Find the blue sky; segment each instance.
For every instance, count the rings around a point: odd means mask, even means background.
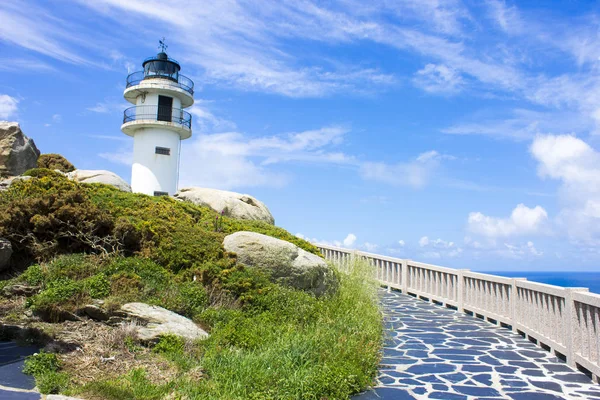
[[[156,53],[159,37],[167,37],[168,54],[182,63],[182,72],[195,81],[193,137],[183,142],[180,186],[209,186],[252,194],[269,205],[278,225],[309,239],[447,266],[480,270],[600,270],[600,4],[582,1],[542,2],[424,0],[368,1],[168,1],[145,0],[45,1],[3,0],[0,4],[0,119],[16,120],[43,152],[59,152],[81,169],[108,169],[130,180],[132,139],[119,132],[126,103],[122,96],[127,74],[141,69],[141,60]]]

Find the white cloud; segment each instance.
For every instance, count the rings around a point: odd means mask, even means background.
[[[242,187],[263,186],[281,187],[289,183],[289,176],[280,170],[270,169],[271,165],[289,162],[305,162],[342,165],[352,162],[352,158],[341,153],[328,151],[331,147],[341,143],[348,130],[340,127],[325,127],[320,129],[272,136],[248,137],[240,133],[233,132],[210,134],[201,134],[183,146],[180,173],[182,186],[197,185],[225,189],[230,189]]]
[[[594,129],[595,122],[588,118],[582,118],[578,112],[566,111],[548,111],[544,112],[521,109],[512,109],[508,114],[498,117],[490,117],[489,113],[485,112],[476,113],[463,122],[455,124],[441,130],[443,133],[455,135],[480,135],[503,139],[509,139],[517,141],[531,140],[539,133],[551,131],[585,132]]]
[[[502,218],[486,216],[480,212],[473,212],[468,215],[468,230],[473,233],[492,238],[501,237],[507,237],[519,235],[534,234],[540,233],[546,225],[548,221],[548,215],[544,208],[539,205],[533,208],[529,208],[523,204],[516,205],[509,218]]]
[[[79,31],[79,35],[72,35],[71,32],[75,30],[72,24],[55,16],[39,5],[24,4],[22,1],[4,0],[0,4],[0,39],[13,44],[58,60],[76,64],[87,64],[87,60],[79,55],[77,51],[73,50],[73,45],[79,41],[83,33],[83,29]]]
[[[195,122],[200,127],[203,132],[225,131],[229,131],[237,129],[237,125],[233,122],[228,120],[216,117],[207,107],[200,105],[201,101],[196,100],[195,104],[191,108],[186,111],[190,112],[194,116]]]
[[[463,253],[463,249],[456,246],[454,242],[444,240],[439,238],[434,240],[429,239],[426,235],[419,240],[419,245],[421,249],[418,254],[425,259],[446,259],[460,257]]]
[[[405,245],[405,241],[403,240],[399,240],[398,243],[399,246],[404,247]]]
[[[343,241],[343,245],[346,247],[352,247],[356,241],[357,237],[354,234],[350,233],[349,233]]]
[[[5,94],[0,94],[0,119],[7,119],[10,117],[15,115],[18,109],[18,105],[19,101],[15,98]]]
[[[52,117],[52,121],[56,123],[60,123],[62,120],[62,116],[59,114],[54,114]]]
[[[381,162],[364,162],[360,167],[360,174],[364,179],[377,181],[389,184],[395,186],[408,186],[416,188],[424,187],[429,181],[431,177],[440,164],[442,160],[451,159],[455,157],[440,154],[436,151],[429,151],[419,155],[416,159],[403,163],[389,164]]]
[[[122,112],[129,107],[133,106],[132,105],[121,100],[107,99],[103,102],[99,102],[94,106],[86,108],[86,110],[98,113],[103,113]]]
[[[372,253],[376,252],[379,247],[379,245],[368,242],[366,242],[360,247],[364,248],[367,252],[371,252]]]
[[[133,151],[127,148],[121,148],[120,150],[113,152],[107,152],[99,153],[98,156],[107,160],[114,163],[119,164],[130,166],[133,164]]]
[[[559,192],[559,197],[562,207],[556,222],[575,240],[600,244],[600,153],[594,149],[581,139],[571,135],[547,135],[536,137],[530,148],[531,155],[538,161],[538,173],[540,177],[558,180],[562,183]]]
[[[515,245],[504,243],[504,249],[500,249],[494,252],[497,254],[507,258],[521,259],[531,257],[541,257],[544,253],[536,249],[533,242],[529,241],[525,244],[521,245]]]
[[[464,81],[459,72],[445,65],[427,64],[426,66],[417,72],[413,78],[413,83],[418,87],[429,93],[455,93],[461,90],[464,84]]]

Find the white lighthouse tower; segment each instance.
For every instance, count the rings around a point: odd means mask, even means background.
[[[193,81],[179,73],[181,64],[167,56],[164,41],[160,41],[161,52],[143,62],[143,70],[128,75],[124,98],[135,106],[125,109],[121,131],[134,138],[134,155],[131,184],[133,192],[156,196],[174,194],[177,190],[180,150],[180,141],[192,136],[191,127],[192,116],[183,109],[193,105]]]

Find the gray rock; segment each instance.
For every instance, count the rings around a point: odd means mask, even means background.
[[[37,160],[40,154],[33,140],[24,135],[18,123],[5,121],[0,121],[0,176],[17,176],[22,174],[29,169],[37,167]]]
[[[26,296],[26,297],[34,295],[38,293],[41,288],[40,286],[31,286],[25,285],[15,284],[7,286],[3,289],[3,294],[8,297],[17,296]]]
[[[318,296],[333,291],[337,288],[338,281],[332,270],[322,258],[314,254],[308,252],[289,242],[258,233],[242,231],[226,236],[223,243],[225,250],[236,253],[239,262],[244,265],[266,271],[274,281],[297,289],[309,291]]]
[[[78,170],[80,169],[67,173],[66,176],[70,179],[82,183],[99,183],[109,185],[125,192],[131,192],[131,188],[129,184],[113,172],[102,170]]]
[[[83,307],[79,310],[79,313],[86,315],[92,319],[99,321],[105,321],[109,320],[109,316],[107,312],[103,309],[95,305],[90,304]]]
[[[24,181],[28,180],[32,178],[31,176],[15,176],[17,177],[13,177],[2,180],[0,180],[0,191],[8,189],[14,182],[20,181]]]
[[[187,201],[197,205],[207,206],[220,213],[223,212],[226,216],[238,219],[265,221],[270,224],[274,224],[274,218],[264,203],[249,195],[214,189],[195,187],[191,187],[182,189],[174,195],[175,198]]]
[[[79,398],[78,398],[61,395],[50,394],[45,397],[46,399],[47,400],[83,400]]]
[[[153,306],[143,303],[127,303],[121,307],[121,311],[125,312],[131,320],[135,321],[141,324],[137,326],[136,330],[139,338],[144,341],[153,341],[158,340],[159,336],[166,334],[173,334],[190,340],[207,338],[209,334],[199,327],[191,320],[173,312],[158,306]]]
[[[0,238],[0,272],[8,267],[10,258],[12,254],[12,247],[11,243],[7,240]]]

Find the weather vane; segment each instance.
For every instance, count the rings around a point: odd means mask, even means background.
[[[159,48],[160,48],[162,52],[166,52],[166,50],[168,47],[165,42],[165,37],[161,37],[163,38],[159,40]]]

